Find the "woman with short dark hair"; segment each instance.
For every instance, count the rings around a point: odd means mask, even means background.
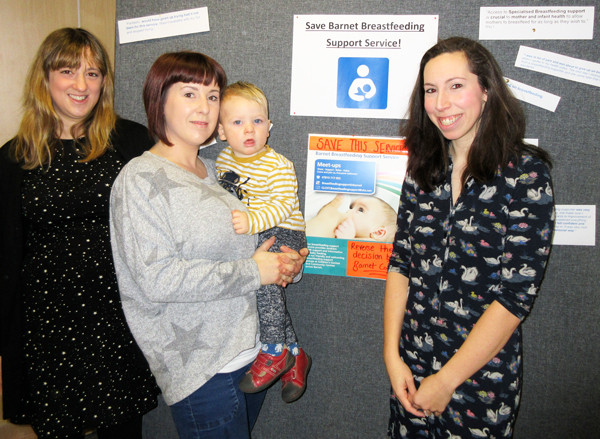
[[[239,383],[260,351],[256,297],[256,291],[260,285],[287,284],[301,269],[304,257],[290,249],[284,254],[266,252],[275,239],[268,240],[256,251],[256,236],[236,234],[231,222],[232,210],[245,210],[246,206],[219,185],[213,161],[198,156],[198,150],[213,139],[219,115],[221,93],[227,81],[221,65],[208,56],[193,51],[162,54],[150,69],[144,87],[144,98],[150,129],[158,140],[151,149],[125,166],[116,181],[111,194],[111,224],[113,252],[125,314],[129,325],[148,361],[172,413],[180,438],[249,438],[266,392],[247,394],[239,390]]]

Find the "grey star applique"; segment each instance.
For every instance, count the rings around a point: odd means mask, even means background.
[[[121,303],[122,305],[131,302],[135,302],[135,298],[125,293],[124,292],[125,289],[122,289],[118,292],[120,292],[120,297]]]
[[[246,309],[246,311],[242,319],[243,320],[249,319],[253,318],[256,314],[256,308],[252,306],[248,305]]]
[[[148,182],[152,186],[148,195],[149,199],[152,199],[157,196],[162,195],[169,204],[170,201],[169,190],[185,186],[174,180],[171,180],[167,175],[163,167],[154,172],[139,172],[137,175]]]
[[[186,365],[193,351],[206,347],[206,345],[200,341],[199,334],[203,324],[199,324],[188,331],[174,323],[171,323],[175,336],[175,340],[174,340],[165,346],[165,350],[169,350],[178,351],[181,355],[184,366]]]
[[[150,266],[158,260],[158,251],[157,247],[154,247],[145,259],[144,262],[146,266]]]
[[[117,211],[121,211],[123,203],[123,199],[121,191],[115,191],[113,197],[112,201],[114,206],[114,210]]]
[[[169,371],[168,367],[163,354],[162,353],[155,350],[152,351],[153,354],[155,366],[157,369],[153,372],[157,375],[163,374],[167,374]]]
[[[183,250],[184,244],[186,243],[182,242],[176,242],[175,245],[175,252],[176,250],[177,254],[181,254]]]

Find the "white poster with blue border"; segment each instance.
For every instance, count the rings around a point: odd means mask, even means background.
[[[439,17],[435,15],[294,15],[294,30],[290,114],[306,116],[378,118],[405,119],[411,93],[417,77],[420,60],[425,52],[437,42]]]

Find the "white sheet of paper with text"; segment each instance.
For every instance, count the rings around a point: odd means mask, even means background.
[[[554,113],[561,98],[558,96],[520,82],[505,77],[507,85],[515,97],[520,100],[542,108]]]
[[[540,6],[514,7],[480,7],[479,40],[558,40],[593,39],[593,32],[595,8],[578,6]]]
[[[553,241],[553,245],[595,246],[596,236],[596,205],[556,205],[556,220]]]
[[[514,66],[578,82],[600,87],[600,64],[550,52],[525,46],[520,46],[518,54]]]
[[[209,31],[209,23],[207,6],[202,8],[191,9],[168,13],[123,20],[118,20],[119,40],[120,44],[168,37]]]
[[[435,15],[294,15],[292,72],[290,108],[290,115],[311,116],[400,119],[405,117],[409,99],[417,76],[420,61],[424,52],[437,42],[439,17]]]

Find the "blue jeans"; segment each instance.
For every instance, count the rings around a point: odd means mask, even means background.
[[[257,418],[266,394],[266,390],[255,394],[246,394],[239,390],[239,383],[251,366],[248,365],[232,373],[217,374],[201,387],[186,398],[170,406],[172,414],[180,439],[249,439],[251,431]]]

